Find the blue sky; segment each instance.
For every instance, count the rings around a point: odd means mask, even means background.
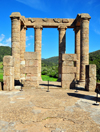
[[[91,17],[90,21],[89,30],[89,52],[94,52],[92,51],[100,50],[100,0],[83,0],[85,1],[79,0],[0,0],[0,46],[10,46],[11,48],[11,21],[9,17],[10,16],[12,12],[20,12],[22,16],[28,17],[43,18],[76,18],[76,17],[78,13],[89,13]],[[58,30],[55,28],[43,28],[42,33],[42,58],[47,58],[58,55],[59,44],[58,39],[59,39],[58,34]],[[74,53],[75,43],[74,45],[75,38],[74,40],[75,36],[73,29],[67,29],[66,32],[66,53]],[[26,51],[29,51],[34,52],[34,29],[30,28],[28,28],[28,29],[26,32]]]

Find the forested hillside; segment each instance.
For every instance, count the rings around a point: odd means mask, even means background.
[[[0,46],[0,61],[1,63],[3,61],[3,57],[6,55],[11,55],[11,48],[7,46]]]
[[[47,59],[43,59],[42,62],[42,64],[50,66],[55,65],[59,64],[58,63],[58,56],[54,57],[52,57]]]
[[[53,57],[46,59],[42,59],[42,74],[44,75],[48,75],[54,77],[58,77],[58,56],[54,57]],[[100,80],[100,50],[97,51],[89,53],[89,63],[92,64],[96,64],[97,70],[97,80]],[[11,55],[11,48],[7,46],[0,46],[0,62],[4,61],[3,60],[3,57],[6,55]]]
[[[91,52],[89,55],[89,63],[92,64],[96,64],[97,78],[97,80],[100,80],[100,50],[94,52]]]

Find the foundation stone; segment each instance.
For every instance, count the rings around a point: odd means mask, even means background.
[[[3,89],[7,91],[13,90],[14,88],[14,60],[13,56],[4,56],[3,61],[4,68],[3,66],[4,73],[3,76],[4,88]]]
[[[94,92],[96,88],[96,65],[94,64],[89,64],[91,65],[86,65],[86,90],[91,91],[93,91]]]
[[[76,78],[75,79],[76,75],[75,77],[76,73],[76,67],[74,66],[74,62],[77,61],[77,55],[75,54],[62,54],[62,75],[61,82],[62,88],[71,89],[69,88],[74,88],[75,86],[75,80]]]
[[[24,86],[25,87],[29,87],[38,86],[39,84],[39,78],[38,77],[39,71],[38,60],[39,62],[38,57],[38,53],[36,52],[25,52],[24,56],[25,62],[25,68],[24,72],[26,75]]]

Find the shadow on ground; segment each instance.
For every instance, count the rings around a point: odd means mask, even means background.
[[[62,88],[61,87],[61,85],[59,85],[49,84],[49,86],[58,87]],[[42,84],[44,83],[38,85],[44,86],[48,86],[48,84]]]
[[[70,96],[71,96],[84,99],[96,101],[97,97],[96,99],[96,95],[95,97],[90,95],[86,95],[77,93],[66,93]],[[98,102],[100,102],[100,98],[98,98]]]

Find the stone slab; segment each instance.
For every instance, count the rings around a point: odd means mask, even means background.
[[[76,73],[76,67],[64,66],[62,68],[62,74],[66,74],[71,73],[71,74]]]
[[[62,54],[62,60],[66,61],[65,60],[67,61],[70,60],[77,61],[77,55],[75,54]]]
[[[37,61],[38,57],[39,57],[37,52],[25,52],[24,55],[24,59],[27,60],[32,59],[36,59]]]
[[[73,81],[71,80],[75,79],[75,74],[62,74],[62,81]]]
[[[9,66],[13,67],[14,65],[14,60],[13,56],[4,56],[3,61],[3,65],[5,66]]]

